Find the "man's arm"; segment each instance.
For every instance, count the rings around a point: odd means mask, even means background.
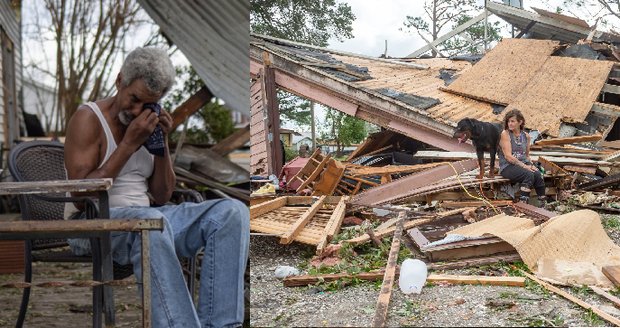
[[[82,107],[76,111],[68,124],[65,143],[65,165],[69,179],[100,178],[116,178],[127,161],[134,151],[128,145],[121,142],[105,164],[98,168],[100,157],[102,128],[95,114],[90,110]]]
[[[154,156],[154,170],[149,182],[149,190],[156,204],[164,204],[170,199],[176,183],[176,179],[171,160],[167,136],[171,129],[172,125],[172,118],[168,112],[162,109],[159,119],[159,124],[161,127],[164,134],[165,146],[163,157],[158,156]]]

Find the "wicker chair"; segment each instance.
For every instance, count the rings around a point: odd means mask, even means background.
[[[67,178],[64,166],[64,145],[58,142],[42,141],[32,141],[18,144],[10,153],[9,160],[9,170],[16,181],[32,181],[63,180]],[[36,240],[27,240],[25,244],[25,282],[32,282],[32,262],[97,262],[92,256],[76,256],[68,248],[67,239],[38,239]],[[64,194],[56,194],[45,197],[35,196],[19,196],[19,201],[22,217],[31,220],[56,220],[63,219],[65,202],[52,201],[52,197],[66,198]],[[196,273],[196,258],[190,259],[181,259],[190,291],[194,296]],[[124,265],[113,263],[114,280],[123,279],[133,274],[132,264]],[[30,295],[30,288],[24,288],[20,310],[16,326],[21,327],[24,322]],[[175,191],[174,198],[183,201],[202,201],[202,196],[194,190],[186,190],[184,191]],[[106,300],[112,304],[114,300]]]

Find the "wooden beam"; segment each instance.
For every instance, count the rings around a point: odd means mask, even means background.
[[[34,181],[14,182],[0,182],[0,195],[37,194],[55,193],[74,192],[92,192],[109,190],[112,186],[112,178],[105,178],[101,179],[91,179],[69,180]]]
[[[346,202],[349,197],[347,196],[343,196],[339,203],[336,206],[321,237],[320,241],[317,247],[317,255],[322,254],[324,250],[327,245],[331,240],[335,234],[339,231],[340,227],[345,216],[346,208]]]
[[[241,147],[245,144],[250,140],[250,126],[249,124],[239,129],[209,149],[222,156],[226,156],[231,152]]]
[[[403,227],[403,223],[406,213],[401,211],[398,216],[399,219],[397,223],[392,242],[384,275],[380,294],[378,298],[373,324],[374,327],[385,327],[390,299],[395,277],[396,277],[396,270],[398,255],[400,248],[400,239],[402,235]]]
[[[531,21],[524,29],[517,34],[514,38],[520,38],[524,35],[529,32],[529,31],[536,23],[536,21]]]
[[[288,197],[284,196],[265,202],[250,207],[250,219],[254,219],[262,215],[284,206],[287,204],[287,198]]]
[[[613,303],[614,303],[615,306],[620,308],[620,298],[617,297],[608,293],[600,288],[595,286],[589,286],[590,290],[591,289],[597,294],[607,299]]]
[[[565,165],[563,168],[568,171],[575,172],[584,173],[593,175],[596,174],[596,167],[589,167],[570,165]]]
[[[262,83],[263,88],[265,92],[265,97],[267,112],[268,130],[269,142],[271,146],[271,166],[272,172],[268,173],[277,175],[279,174],[283,165],[284,155],[281,151],[280,129],[279,108],[277,96],[275,77],[275,69],[269,66],[267,58],[271,57],[267,52],[263,52],[263,61],[265,64],[263,72],[264,72]]]
[[[620,266],[616,265],[617,266],[606,266],[602,267],[602,271],[605,276],[617,287],[620,287]]]
[[[454,275],[447,275],[429,274],[426,279],[426,283],[446,282],[453,284],[489,285],[504,286],[512,286],[521,287],[525,286],[525,277],[484,276],[474,275],[470,276]],[[295,287],[312,285],[322,281],[329,282],[344,278],[353,278],[368,281],[376,281],[383,278],[384,274],[384,270],[376,272],[370,272],[353,275],[347,273],[312,275],[291,276],[287,277],[283,280],[284,287]],[[399,272],[395,272],[395,279],[399,276]]]
[[[173,131],[190,116],[201,108],[210,101],[213,95],[206,87],[203,87],[183,103],[174,110],[171,115],[173,120],[171,131]]]
[[[597,102],[595,102],[592,107],[591,110],[592,112],[601,114],[612,117],[616,117],[620,116],[620,106],[609,104]]]
[[[433,46],[436,46],[457,35],[461,33],[470,27],[481,21],[487,17],[489,13],[485,8],[482,13],[457,27],[450,32],[443,35],[439,37],[431,43],[424,46],[410,54],[404,58],[416,58],[421,55],[432,49]]]
[[[281,244],[290,244],[293,240],[296,237],[323,205],[323,204],[327,196],[321,196],[301,217],[297,220],[281,238],[280,241]]]
[[[546,289],[553,292],[586,309],[590,310],[602,318],[615,325],[620,327],[620,320],[601,310],[597,307],[595,307],[575,297],[567,292],[548,283],[543,281],[532,275],[526,272],[521,270],[522,273],[528,278],[536,282],[541,285]]]
[[[561,138],[553,138],[541,140],[536,142],[535,144],[541,146],[558,145],[562,145],[575,143],[588,142],[594,142],[598,141],[602,139],[602,135],[588,135],[584,136],[580,136]]]

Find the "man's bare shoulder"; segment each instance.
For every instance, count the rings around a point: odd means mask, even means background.
[[[67,129],[67,137],[73,140],[80,139],[90,142],[98,138],[101,132],[101,126],[95,113],[86,105],[81,105],[73,115],[69,122]]]

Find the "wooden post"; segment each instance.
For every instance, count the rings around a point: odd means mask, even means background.
[[[271,148],[272,170],[269,174],[279,174],[283,165],[283,155],[281,149],[282,149],[279,130],[280,126],[278,102],[277,97],[275,78],[275,72],[274,68],[270,67],[270,60],[264,60],[265,64],[264,68],[263,85],[265,92],[265,97],[267,109],[268,120],[269,124],[268,124]],[[265,52],[264,56],[268,56]]]
[[[403,223],[405,216],[405,212],[400,212],[390,251],[381,289],[377,304],[375,315],[373,322],[373,327],[384,327],[387,316],[389,304],[395,276],[397,260],[400,247],[400,240],[403,229]]]

